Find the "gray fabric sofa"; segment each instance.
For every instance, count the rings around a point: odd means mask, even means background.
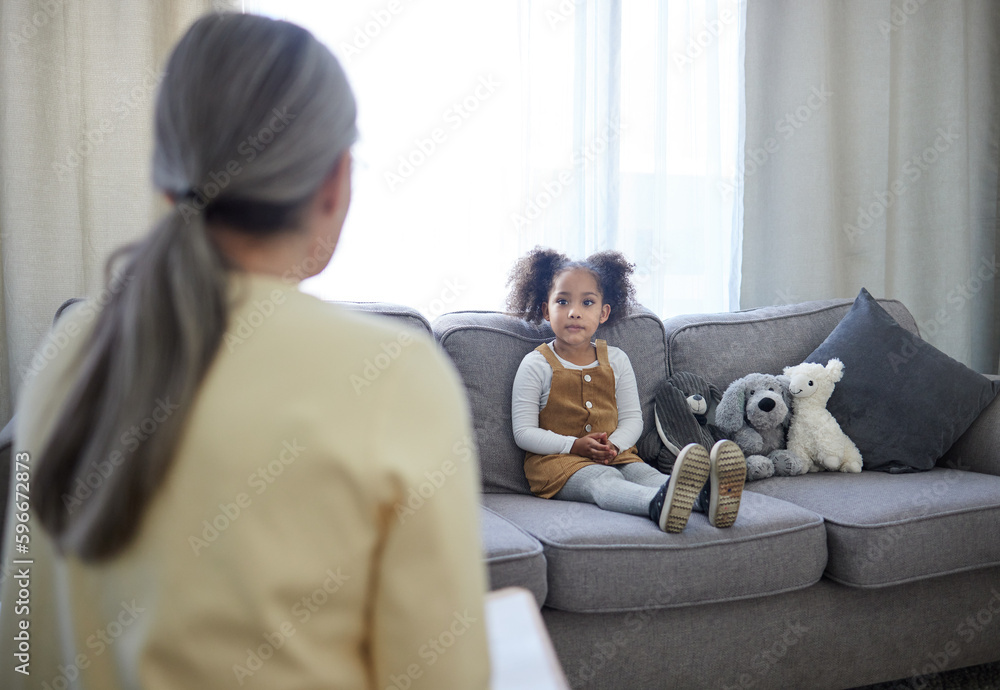
[[[594,506],[532,497],[522,471],[523,452],[514,445],[510,419],[511,385],[521,357],[552,335],[546,324],[536,327],[495,312],[454,312],[435,318],[433,332],[460,372],[468,391],[480,453],[483,487],[483,538],[492,586],[523,585],[535,594],[564,669],[574,688],[849,688],[1000,659],[1000,403],[992,404],[931,472],[893,475],[877,472],[777,477],[748,485],[737,523],[728,530],[713,529],[702,516],[694,515],[682,534],[664,534],[649,520],[603,511]],[[675,371],[695,371],[723,389],[733,380],[753,371],[775,373],[808,357],[849,310],[853,300],[835,300],[728,313],[679,317],[663,322],[645,309],[596,335],[627,351],[635,370],[647,429],[652,426],[652,398],[658,382]],[[882,304],[905,328],[917,333],[916,322],[901,303],[883,299]]]
[[[696,514],[682,534],[663,534],[649,520],[607,512],[590,505],[532,497],[522,470],[523,452],[514,445],[510,417],[511,387],[521,357],[553,334],[545,325],[536,327],[495,312],[458,312],[441,315],[431,324],[414,309],[381,303],[342,303],[353,309],[390,317],[434,335],[460,372],[468,392],[479,449],[483,487],[481,521],[485,558],[492,588],[519,585],[533,592],[573,688],[849,688],[1000,659],[1000,402],[991,405],[930,472],[900,475],[873,472],[777,477],[748,485],[736,525],[718,531]],[[834,329],[853,301],[835,300],[728,313],[677,317],[664,322],[645,309],[596,335],[627,351],[636,372],[646,429],[652,428],[652,396],[659,382],[674,371],[694,371],[721,387],[751,371],[779,373],[783,366],[801,361]],[[901,303],[882,299],[881,304],[907,329],[917,332],[913,318]],[[0,457],[9,453],[9,438],[0,438]]]

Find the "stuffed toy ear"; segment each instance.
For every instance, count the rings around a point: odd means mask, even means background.
[[[830,371],[832,381],[839,382],[843,376],[844,366],[840,359],[832,358],[828,362],[825,368],[829,373]]]
[[[781,386],[781,392],[782,398],[787,408],[790,410],[792,409],[792,396],[790,390],[790,377],[783,375],[779,375],[775,377]],[[787,429],[790,425],[792,415],[788,414],[782,425]]]
[[[701,394],[707,386],[701,377],[690,372],[681,371],[669,376],[666,380],[679,390],[684,393],[685,397],[696,394]]]
[[[781,391],[783,400],[788,407],[791,407],[792,399],[790,388],[791,380],[789,376],[783,375],[779,375],[775,377],[781,387]]]
[[[713,401],[717,404],[721,402],[722,394],[717,386],[711,383],[708,383],[708,386],[711,399]]]
[[[722,396],[719,404],[716,409],[715,420],[715,425],[724,432],[732,434],[740,430],[743,426],[745,410],[745,377],[731,383]]]

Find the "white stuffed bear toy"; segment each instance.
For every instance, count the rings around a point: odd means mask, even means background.
[[[825,407],[837,383],[843,377],[844,365],[839,359],[829,359],[826,366],[808,362],[785,368],[784,373],[790,380],[789,387],[792,397],[793,413],[788,433],[787,447],[790,451],[812,463],[809,472],[823,471],[862,472],[862,456],[853,442],[841,429],[833,415]]]

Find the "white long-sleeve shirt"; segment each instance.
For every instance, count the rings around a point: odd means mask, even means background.
[[[552,381],[552,368],[542,354],[534,350],[522,359],[514,379],[512,401],[512,419],[515,441],[519,447],[527,451],[544,455],[570,453],[576,437],[563,435],[539,427],[539,414],[547,403]],[[618,427],[608,438],[621,452],[634,445],[641,435],[643,426],[641,408],[635,376],[628,356],[619,348],[608,346],[608,359],[614,375],[616,400],[618,409]],[[561,364],[568,369],[582,370],[599,367],[599,361],[582,367],[556,355]],[[546,345],[555,353],[552,341]]]

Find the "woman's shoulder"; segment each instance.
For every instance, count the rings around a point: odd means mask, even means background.
[[[335,343],[342,346],[351,343],[363,347],[386,345],[390,350],[392,343],[405,347],[414,341],[433,342],[433,338],[426,332],[399,319],[352,309],[347,305],[329,301],[301,291],[298,287],[268,276],[253,276],[244,280],[245,287],[234,302],[227,334],[240,338],[272,322],[283,341],[290,344],[297,343],[307,349],[328,347]]]
[[[249,289],[231,310],[220,350],[219,375],[234,382],[249,374],[277,382],[295,382],[296,395],[311,396],[329,404],[341,398],[355,401],[358,414],[371,401],[421,387],[440,388],[445,377],[457,379],[447,358],[426,331],[409,325],[405,320],[362,312],[343,304],[326,301],[275,279],[253,278]]]

